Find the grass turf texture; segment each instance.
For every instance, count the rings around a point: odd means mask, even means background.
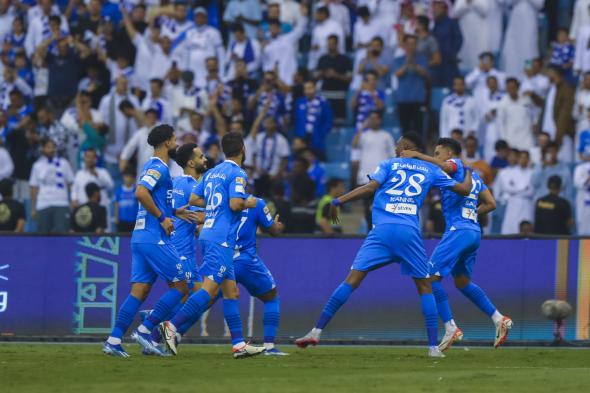
[[[473,349],[453,348],[446,359],[427,359],[425,349],[392,347],[320,347],[301,350],[288,346],[280,347],[290,352],[291,356],[278,358],[261,356],[251,359],[233,360],[228,346],[196,345],[182,346],[178,357],[160,358],[141,356],[137,345],[126,345],[132,358],[126,359],[113,358],[100,353],[100,345],[76,345],[0,344],[0,389],[1,393],[56,392],[116,393],[193,391],[198,392],[355,392],[529,392],[587,392],[590,385],[590,350],[528,349]]]

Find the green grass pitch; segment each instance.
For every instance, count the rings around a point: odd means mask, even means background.
[[[453,348],[445,359],[427,359],[425,349],[397,347],[342,347],[326,346],[301,350],[287,346],[280,347],[292,353],[289,357],[275,358],[261,356],[249,359],[234,360],[229,352],[229,346],[205,345],[184,345],[178,357],[158,358],[141,356],[137,345],[126,345],[132,358],[122,359],[109,357],[100,353],[100,345],[52,344],[0,344],[0,393],[55,392],[113,393],[176,392],[247,392],[353,392],[357,393],[376,392],[503,392],[544,392],[561,393],[590,391],[590,350],[528,349],[505,348],[498,350]]]

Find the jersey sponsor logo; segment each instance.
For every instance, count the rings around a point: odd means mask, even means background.
[[[235,182],[236,180],[236,183],[240,184],[245,186],[247,183],[245,179],[241,177],[236,177]]]
[[[148,171],[147,169],[146,175],[147,175],[151,176],[157,180],[159,180],[161,176],[161,173],[154,169],[149,169]]]
[[[269,212],[268,214],[267,212],[266,217],[268,221],[272,221],[272,217]]]
[[[476,210],[467,208],[463,207],[465,208],[462,208],[462,217],[466,219],[470,220],[476,223],[477,223],[478,219]]]
[[[235,186],[235,192],[240,193],[245,193],[245,189],[243,185],[239,185],[239,184]]]
[[[142,177],[141,181],[146,183],[152,187],[154,187],[156,184],[157,180],[150,176],[146,175]]]
[[[141,230],[145,229],[145,218],[139,218],[141,219],[137,219],[134,229],[135,230]]]
[[[398,203],[394,203],[396,204],[386,204],[385,209],[388,212],[397,214],[416,215],[417,213],[417,206],[412,204]]]
[[[266,214],[270,214],[270,211],[266,205],[263,209],[263,212]]]
[[[203,228],[208,229],[212,228],[215,220],[211,218],[212,219],[209,219],[205,220],[204,225],[203,223]]]

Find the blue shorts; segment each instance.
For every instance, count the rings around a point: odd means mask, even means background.
[[[445,277],[451,274],[455,277],[463,275],[471,278],[472,269],[476,259],[478,249],[480,245],[481,233],[475,230],[457,230],[446,232],[431,256],[431,274],[435,274],[440,276]]]
[[[170,242],[162,244],[144,243],[131,243],[132,256],[131,283],[142,283],[153,284],[158,276],[168,282],[177,282],[185,279],[185,274],[182,263],[176,249]]]
[[[228,247],[223,246],[214,242],[205,240],[200,240],[199,242],[203,258],[203,263],[200,269],[200,273],[202,277],[206,277],[220,285],[225,280],[235,280],[233,257],[233,249]]]
[[[243,254],[242,256],[234,260],[235,276],[237,282],[245,287],[251,296],[257,297],[270,291],[276,287],[275,281],[269,270],[261,259],[257,256],[253,258]]]
[[[199,268],[196,262],[196,257],[194,256],[188,257],[181,255],[180,260],[182,261],[186,279],[190,283],[199,282],[203,281],[200,273]]]
[[[368,272],[392,263],[401,263],[401,273],[405,275],[409,275],[415,278],[429,278],[429,270],[427,258],[422,237],[418,229],[408,225],[392,224],[383,224],[375,227],[367,236],[358,252],[351,269]]]

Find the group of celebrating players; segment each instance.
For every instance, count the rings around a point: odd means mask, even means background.
[[[231,335],[233,358],[239,358],[259,355],[282,356],[286,354],[274,346],[280,318],[280,303],[273,277],[256,251],[256,234],[259,227],[276,237],[284,230],[279,218],[272,216],[264,201],[247,193],[248,176],[242,168],[245,155],[243,136],[233,131],[224,135],[221,142],[226,161],[205,172],[206,157],[196,144],[186,144],[178,148],[173,127],[160,124],[151,130],[147,141],[154,149],[154,156],[144,166],[136,192],[140,205],[131,241],[132,255],[131,292],[121,306],[111,333],[103,346],[103,353],[119,357],[130,357],[120,343],[158,276],[170,286],[152,310],[140,312],[142,323],[130,335],[142,348],[144,355],[175,356],[182,337],[218,299],[222,298],[224,316]],[[332,294],[314,328],[294,343],[302,348],[319,343],[322,330],[360,284],[369,272],[392,263],[400,263],[402,274],[413,277],[419,294],[427,332],[430,357],[444,357],[443,352],[464,335],[454,321],[446,293],[439,282],[451,273],[457,288],[492,320],[496,327],[495,348],[504,343],[513,324],[511,319],[498,311],[481,288],[470,280],[482,234],[477,216],[495,210],[495,200],[481,178],[460,161],[461,147],[454,139],[442,138],[436,144],[434,157],[425,155],[421,137],[410,133],[401,137],[396,148],[397,157],[384,161],[369,177],[371,182],[331,201],[330,213],[333,220],[339,220],[339,205],[373,196],[373,227],[363,243],[346,278]],[[440,187],[446,227],[445,234],[430,259],[426,255],[419,224],[420,208],[431,187]],[[254,346],[244,341],[238,298],[237,284],[243,285],[249,293],[264,303],[264,346]],[[184,170],[184,175],[172,180],[166,164],[174,158]],[[199,227],[199,244],[203,260],[200,268],[196,261],[195,234]],[[445,323],[444,338],[438,343],[438,317]]]

